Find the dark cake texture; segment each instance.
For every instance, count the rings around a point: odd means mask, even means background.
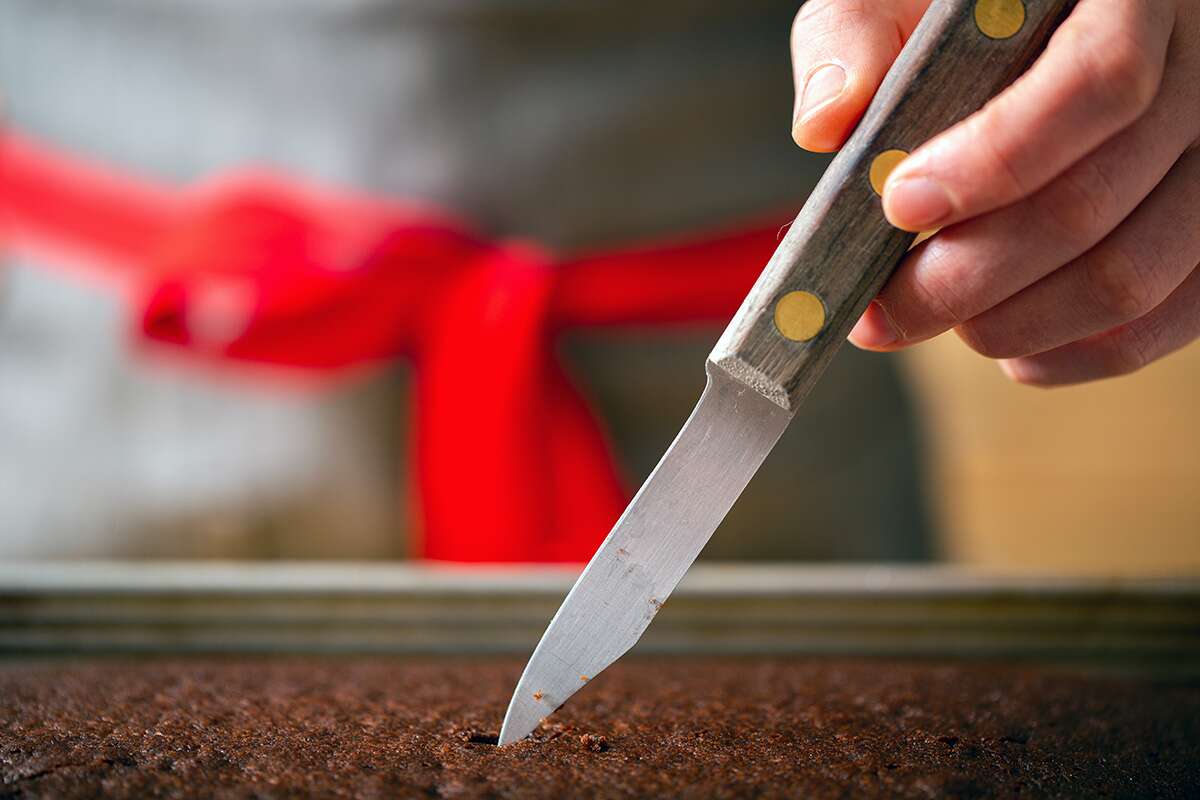
[[[499,723],[523,662],[515,659],[244,659],[0,662],[0,798],[303,797],[544,797],[1196,797],[1200,786],[1200,687],[1087,677],[1042,669],[960,663],[690,658],[624,661],[602,674],[525,742],[501,750],[494,745]]]

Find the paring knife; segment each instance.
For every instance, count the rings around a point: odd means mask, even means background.
[[[828,169],[706,361],[707,385],[687,422],[575,583],[538,644],[513,694],[499,738],[500,746],[519,740],[636,643],[779,438],[799,406],[853,326],[912,243],[915,235],[893,228],[883,216],[879,194],[888,173],[912,149],[975,111],[1027,68],[1073,3],[1067,0],[934,0],[887,76],[857,129]]]

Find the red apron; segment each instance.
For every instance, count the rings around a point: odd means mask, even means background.
[[[8,132],[0,134],[0,235],[5,248],[32,251],[44,262],[83,267],[123,291],[139,322],[140,338],[213,363],[237,361],[297,368],[323,380],[344,377],[350,369],[408,356],[418,371],[412,475],[419,518],[414,557],[471,562],[554,562],[587,560],[628,500],[601,425],[555,354],[556,341],[565,331],[589,328],[723,323],[731,317],[777,243],[784,214],[739,233],[559,258],[528,242],[482,240],[461,221],[441,210],[309,183],[262,171],[236,171],[181,189],[113,173]]]

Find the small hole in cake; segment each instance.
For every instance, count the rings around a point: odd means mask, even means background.
[[[455,734],[459,740],[469,744],[473,744],[498,745],[499,734],[493,734],[471,729],[455,731]]]

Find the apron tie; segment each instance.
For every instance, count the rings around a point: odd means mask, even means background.
[[[485,562],[575,562],[588,559],[629,499],[603,428],[556,353],[557,341],[569,330],[719,324],[731,316],[775,247],[783,215],[739,233],[559,258],[527,241],[486,241],[453,215],[427,205],[398,202],[257,170],[229,172],[192,186],[171,187],[112,172],[6,131],[0,138],[0,245],[34,251],[45,263],[88,266],[87,274],[123,291],[137,323],[137,339],[212,364],[243,362],[294,368],[326,380],[405,357],[417,366],[412,479],[417,512],[414,556],[434,559]]]

